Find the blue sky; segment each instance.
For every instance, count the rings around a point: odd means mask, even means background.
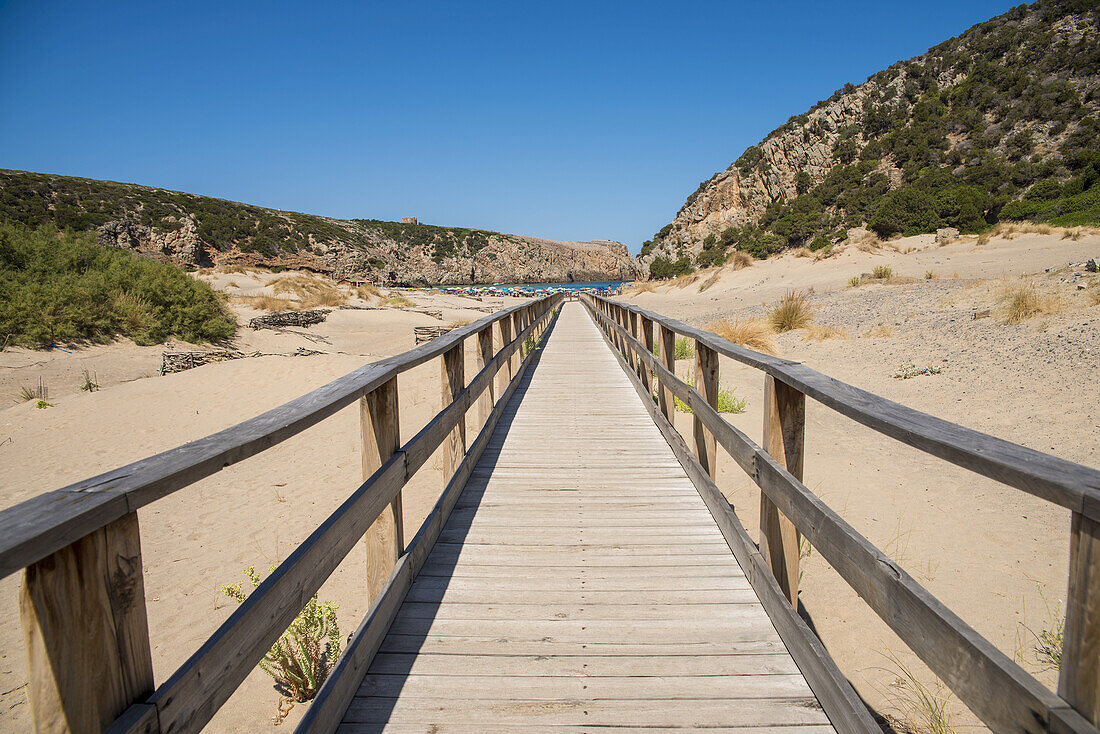
[[[927,0],[920,3],[866,2],[525,2],[95,3],[0,1],[0,167],[147,184],[277,208],[335,216],[390,219],[417,215],[422,222],[482,228],[561,239],[616,239],[636,249],[671,218],[695,187],[777,126],[850,81],[856,83],[896,60],[910,57],[1012,6],[1012,2]]]

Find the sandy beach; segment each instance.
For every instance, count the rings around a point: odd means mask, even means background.
[[[1032,233],[978,244],[974,237],[937,247],[930,235],[905,239],[867,252],[853,246],[828,260],[790,255],[628,295],[623,299],[694,324],[759,317],[788,289],[810,289],[815,325],[834,327],[845,335],[809,342],[810,330],[795,330],[774,338],[780,353],[849,383],[932,414],[1069,460],[1095,465],[1100,398],[1100,306],[1095,303],[1098,276],[1075,264],[1100,255],[1100,235],[1072,239]],[[413,347],[413,328],[480,318],[487,303],[453,296],[408,293],[417,306],[441,311],[441,318],[403,309],[336,309],[323,322],[300,333],[242,329],[234,346],[242,352],[269,355],[227,361],[161,377],[161,347],[139,347],[126,340],[62,352],[9,349],[0,354],[0,394],[8,398],[0,414],[0,508],[200,437],[267,410],[369,362]],[[808,405],[806,484],[989,640],[1053,687],[1056,674],[1034,654],[1035,636],[1060,616],[1067,575],[1069,513],[891,441],[810,401]],[[197,649],[234,608],[220,586],[240,580],[244,566],[265,570],[286,557],[360,482],[358,411],[352,407],[270,450],[139,510],[155,677],[159,684]],[[812,549],[804,562],[802,603],[842,669],[875,710],[918,727],[902,665],[935,689],[921,665]],[[267,675],[256,669],[206,729],[212,732],[257,731],[273,725],[278,697]],[[17,623],[0,630],[0,730],[28,731],[23,644]],[[399,378],[403,438],[408,438],[440,409],[439,366],[433,361]],[[366,610],[364,551],[353,550],[319,594],[338,603],[341,632],[351,633]],[[759,442],[763,375],[723,359],[722,384],[748,400],[745,412],[727,418]],[[441,461],[435,456],[404,491],[406,537],[414,532],[442,489]],[[1026,282],[1060,303],[1057,311],[1008,326],[1000,316],[1002,291]],[[719,484],[755,538],[759,492],[731,460],[721,461]],[[237,298],[269,294],[272,275],[253,272],[201,275]],[[0,613],[16,620],[18,576],[0,580]],[[38,384],[48,385],[50,409],[13,401],[21,386]],[[899,380],[892,375],[905,363],[943,367],[940,373]],[[956,701],[949,704],[956,729],[982,728]],[[877,266],[891,267],[894,280],[847,284]],[[83,370],[95,375],[99,391],[82,392]],[[304,707],[298,704],[281,726],[294,726]],[[690,436],[691,415],[678,414],[680,430]],[[236,304],[242,324],[259,311]],[[468,346],[467,376],[473,374],[473,356]],[[300,348],[322,353],[289,357]]]

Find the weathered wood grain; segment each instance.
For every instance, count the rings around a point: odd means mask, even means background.
[[[153,675],[145,601],[137,514],[132,512],[28,567],[20,591],[20,614],[29,665],[27,693],[36,732],[97,733],[153,690]]]
[[[399,397],[396,376],[360,399],[360,415],[363,481],[368,479],[397,451],[400,444]],[[399,490],[393,500],[382,512],[367,531],[365,538],[368,595],[370,599],[375,599],[404,549],[401,494]]]
[[[1079,513],[1072,513],[1071,529],[1070,571],[1063,646],[1058,687],[1058,693],[1094,726],[1100,726],[1100,524]]]

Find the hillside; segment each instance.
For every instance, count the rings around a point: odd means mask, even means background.
[[[674,219],[643,246],[639,261],[655,277],[668,277],[722,262],[736,249],[763,258],[792,246],[819,250],[846,238],[847,229],[866,225],[882,238],[930,232],[952,226],[964,233],[979,231],[1001,220],[1031,220],[1071,226],[1100,222],[1100,4],[1095,0],[1043,0],[986,21],[912,59],[898,62],[857,86],[849,84],[803,114],[797,115],[742,153],[734,163],[698,186]]]
[[[360,279],[384,285],[448,285],[493,282],[556,282],[633,279],[638,267],[623,244],[612,242],[560,242],[481,230],[360,219],[346,220],[275,210],[213,198],[130,184],[0,169],[0,218],[34,227],[48,222],[77,231],[95,230],[99,244],[118,246],[187,266],[243,264],[313,270],[338,279]]]

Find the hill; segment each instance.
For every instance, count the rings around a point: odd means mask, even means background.
[[[806,246],[816,251],[846,238],[847,228],[867,226],[882,238],[931,232],[943,226],[974,233],[1003,220],[1034,220],[1068,227],[1100,222],[1100,12],[1097,0],[1043,0],[986,21],[910,60],[898,62],[856,86],[850,84],[788,121],[742,153],[734,163],[698,186],[674,219],[643,246],[639,261],[655,277],[671,277],[698,267],[720,264],[736,249],[763,258],[787,248]]]
[[[362,219],[344,220],[270,209],[213,198],[131,184],[0,169],[0,218],[33,227],[47,223],[79,232],[95,230],[98,243],[121,247],[189,267],[236,263],[312,270],[339,279],[365,280],[384,285],[446,285],[494,282],[556,282],[633,279],[638,267],[623,244],[612,242],[560,242],[481,230]]]

